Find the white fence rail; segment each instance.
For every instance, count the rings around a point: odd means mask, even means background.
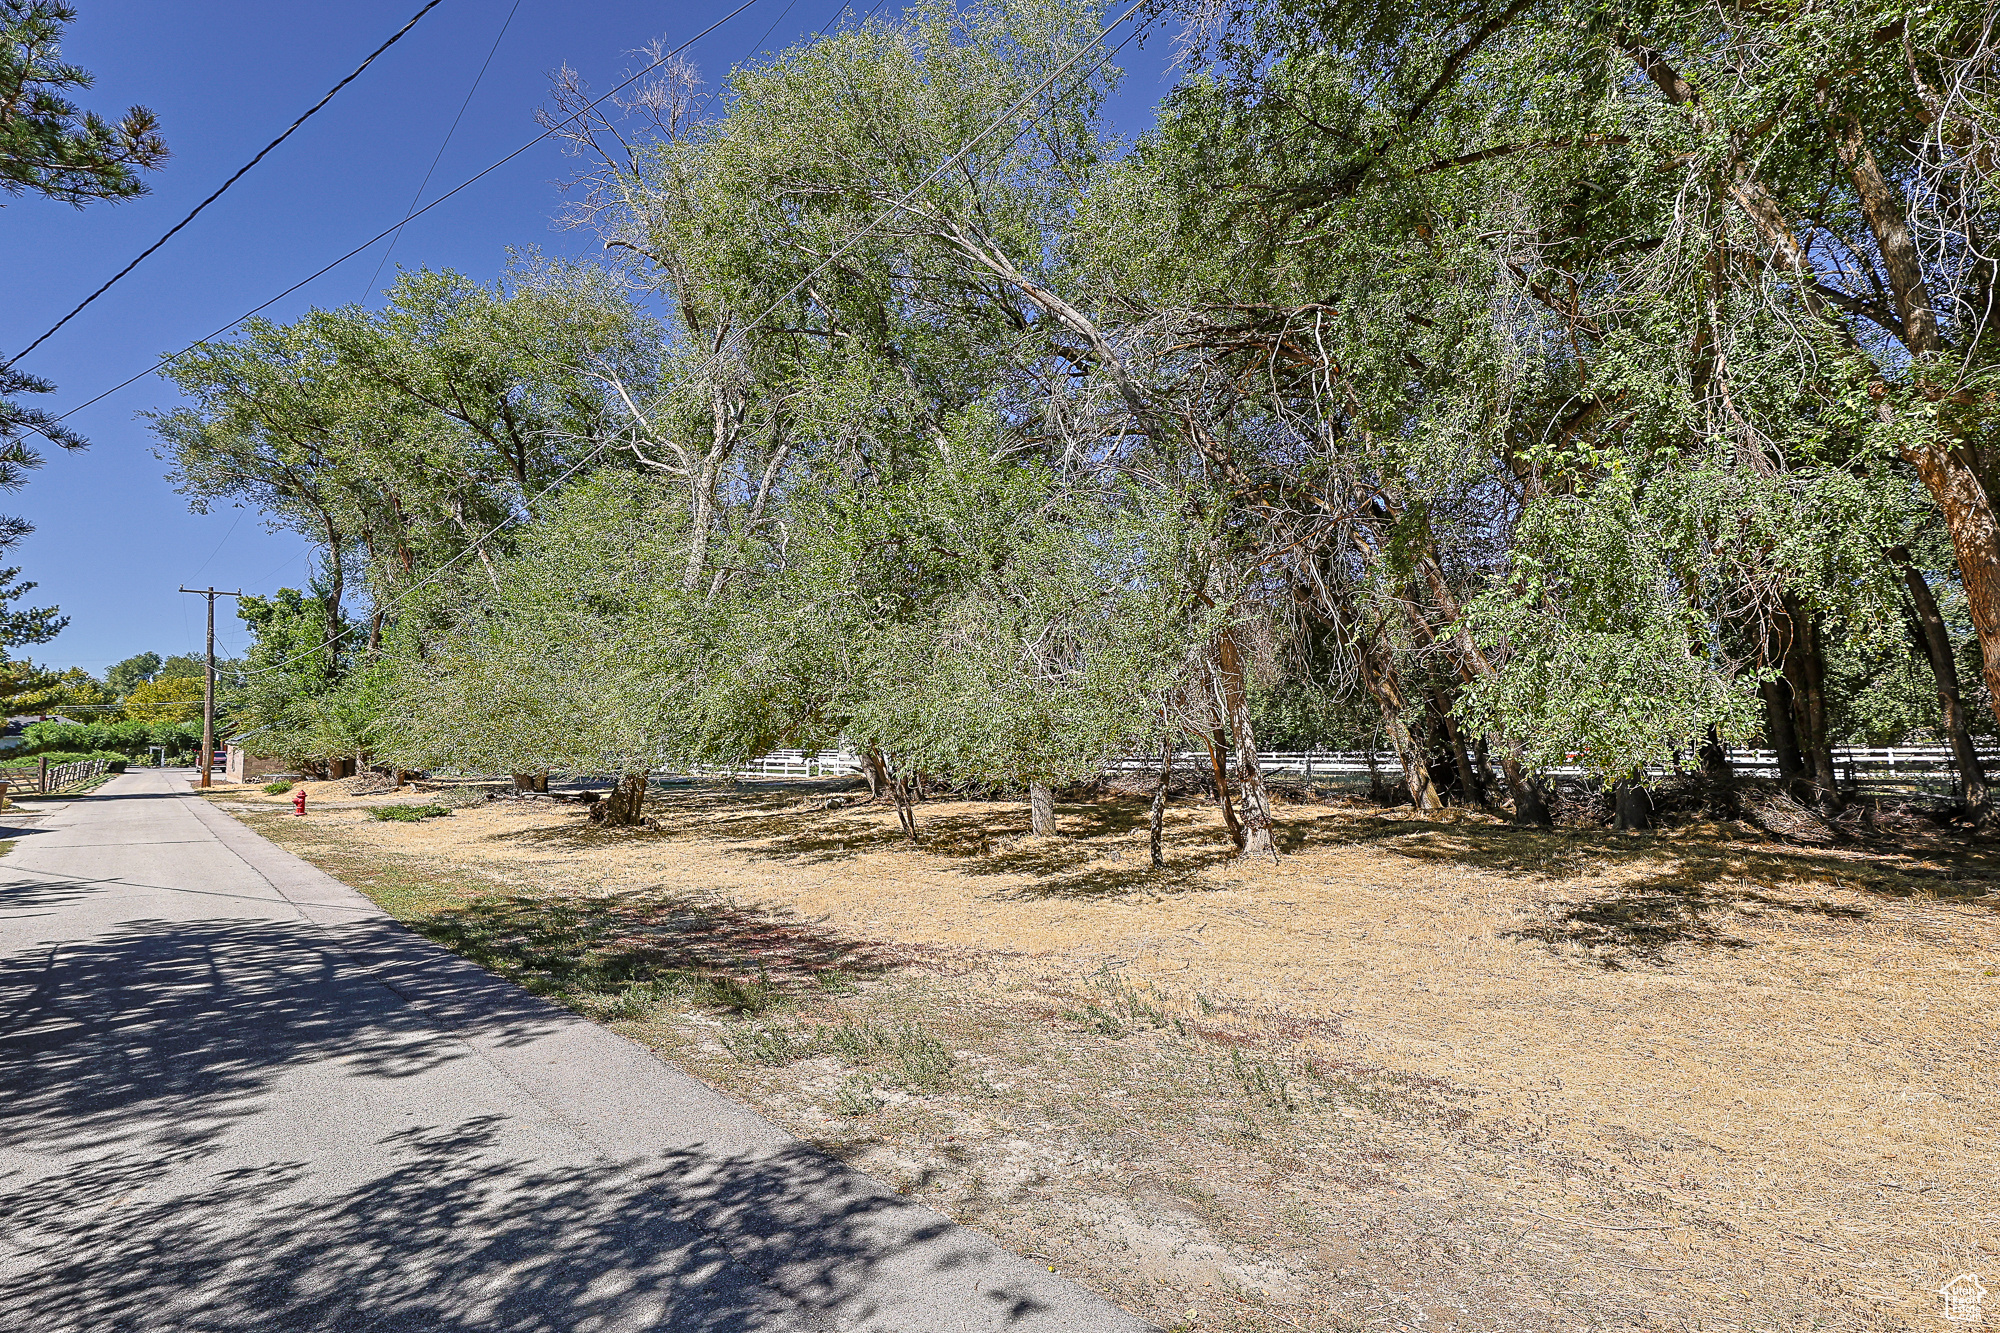
[[[1924,789],[1948,788],[1958,777],[1949,746],[1937,744],[1888,747],[1835,747],[1833,755],[1837,776],[1844,782]],[[1401,763],[1394,751],[1258,752],[1259,768],[1267,775],[1297,776],[1308,780],[1365,781],[1374,773],[1391,782],[1401,780]],[[734,777],[801,778],[855,775],[864,771],[860,757],[847,751],[815,755],[796,750],[776,750],[729,771]],[[1776,752],[1729,747],[1728,754],[1735,772],[1742,776],[1779,776]],[[1142,772],[1155,770],[1160,760],[1153,756],[1118,759],[1105,766],[1112,771]],[[2000,741],[1983,738],[1978,748],[1983,768],[2000,773]],[[1594,771],[1583,763],[1568,763],[1544,771],[1552,777],[1587,777]],[[1206,751],[1182,751],[1175,755],[1176,767],[1208,765]],[[1660,779],[1676,772],[1671,765],[1649,767],[1647,775]],[[1689,755],[1685,771],[1698,769],[1698,759]]]
[[[1837,777],[1844,782],[1906,786],[1949,785],[1959,777],[1948,745],[1919,745],[1893,747],[1834,747],[1833,758]],[[1371,756],[1367,752],[1259,753],[1259,767],[1268,773],[1296,774],[1310,778],[1364,777],[1373,771],[1393,780],[1400,778],[1400,762],[1393,751],[1378,751]],[[1726,750],[1734,772],[1741,776],[1777,777],[1780,771],[1775,751],[1730,747]],[[1552,777],[1590,777],[1595,770],[1579,761],[1543,770]],[[2000,745],[1989,741],[1978,746],[1981,763],[1989,772],[2000,770]],[[1678,771],[1669,764],[1648,767],[1648,777],[1664,778]],[[1691,755],[1680,771],[1697,771],[1700,761]],[[1153,761],[1126,761],[1131,767],[1148,767]]]
[[[814,755],[797,750],[776,750],[730,771],[735,776],[780,777],[817,777],[854,775],[863,772],[862,760],[856,755],[844,752]]]

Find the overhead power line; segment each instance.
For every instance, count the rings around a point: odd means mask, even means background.
[[[440,144],[439,148],[413,196],[405,215],[405,224],[410,219],[480,85],[520,6],[521,0],[514,1],[467,94]],[[400,237],[400,224],[363,292],[365,300],[392,254]]]
[[[1026,107],[1151,0],[1135,0],[1126,10],[952,154],[795,284],[754,319],[738,326],[740,330],[757,326],[786,303],[890,217],[908,206],[926,186],[957,167],[972,151]],[[605,451],[610,442],[604,441],[525,503],[522,510],[508,516],[386,604],[394,607],[437,578],[532,509],[533,502],[546,496]],[[266,674],[318,653],[363,627],[357,625],[327,637],[317,645],[270,666],[237,674],[244,677]],[[1093,76],[1139,34],[1137,29],[1113,50],[1107,52],[1084,78]],[[728,349],[728,340],[709,359],[712,364]],[[1027,131],[1025,127],[1016,134],[1016,140]]]
[[[443,0],[429,1],[387,40],[372,52],[348,75],[335,85],[285,130],[164,234],[20,352],[8,364],[18,361],[33,351],[162,246],[281,144],[409,31]]]
[[[456,186],[289,287],[177,351],[160,357],[150,366],[54,418],[60,422],[157,371],[190,348],[217,337],[312,282],[443,203],[560,131],[567,124],[619,93],[752,6],[760,0],[744,0],[731,11],[569,117],[552,124],[541,133]]]

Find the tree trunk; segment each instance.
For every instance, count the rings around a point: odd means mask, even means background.
[[[1272,833],[1271,803],[1258,765],[1253,724],[1249,713],[1242,660],[1232,632],[1226,632],[1219,643],[1219,661],[1228,727],[1235,744],[1237,778],[1242,800],[1242,839],[1238,853],[1244,857],[1278,856]]]
[[[1455,763],[1434,702],[1426,701],[1423,713],[1423,738],[1428,768],[1434,778],[1440,799],[1447,806],[1465,803],[1464,782],[1459,763]]]
[[[1764,705],[1766,737],[1776,755],[1781,780],[1790,785],[1804,778],[1805,766],[1798,744],[1793,723],[1792,693],[1787,679],[1781,677],[1761,682],[1758,692]]]
[[[1707,730],[1706,737],[1698,752],[1704,775],[1727,782],[1734,780],[1734,771],[1716,726],[1712,723]]]
[[[329,525],[328,579],[328,591],[325,608],[326,634],[326,670],[330,681],[338,676],[338,656],[344,589],[344,566],[343,543],[341,535]]]
[[[2000,521],[1975,471],[1947,449],[1925,447],[1905,451],[1941,508],[1951,537],[1969,614],[1981,649],[1984,682],[1990,698],[2000,702]]]
[[[1150,864],[1155,868],[1162,868],[1164,864],[1162,847],[1164,814],[1171,775],[1173,750],[1171,740],[1163,742],[1161,763],[1151,802],[1149,832]]]
[[[624,773],[613,791],[593,807],[591,817],[594,822],[607,826],[636,826],[642,822],[648,775],[643,770]]]
[[[1213,731],[1207,745],[1216,786],[1218,804],[1233,847],[1240,850],[1243,845],[1242,827],[1233,804],[1227,764],[1228,740],[1222,728],[1217,726]]]
[[[1463,620],[1462,609],[1434,556],[1427,550],[1420,562],[1422,572],[1442,615],[1446,617],[1453,628],[1453,636],[1467,680],[1474,674],[1487,679],[1497,675],[1497,669],[1472,637]],[[1553,821],[1538,781],[1514,755],[1508,754],[1501,761],[1503,776],[1514,802],[1516,819],[1538,827],[1553,828]]]
[[[863,773],[869,788],[871,801],[878,799],[883,795],[887,785],[886,775],[882,758],[879,751],[875,747],[870,747],[862,753]]]
[[[1403,700],[1391,657],[1380,650],[1377,638],[1363,633],[1357,612],[1348,598],[1340,597],[1328,609],[1308,609],[1333,632],[1339,645],[1351,655],[1362,683],[1378,707],[1390,745],[1394,749],[1403,770],[1405,786],[1414,805],[1421,810],[1438,808],[1439,802],[1426,764],[1414,745],[1402,718]]]
[[[907,777],[899,765],[891,764],[889,768],[889,787],[896,806],[899,823],[912,843],[917,842],[917,827]]]
[[[1923,574],[1913,566],[1908,549],[1897,545],[1886,553],[1902,576],[1911,599],[1919,644],[1931,666],[1940,702],[1943,726],[1961,777],[1966,811],[1975,819],[1984,820],[1991,810],[1985,775],[1970,731],[1969,714],[1961,693],[1956,665],[1945,622]]]
[[[1541,778],[1527,771],[1518,758],[1508,755],[1500,760],[1502,772],[1514,801],[1516,818],[1522,822],[1546,829],[1553,829],[1553,818],[1548,806]]]
[[[1403,769],[1405,786],[1416,809],[1426,811],[1442,807],[1428,764],[1403,718],[1405,704],[1393,661],[1375,640],[1362,640],[1355,636],[1355,659],[1365,687],[1375,699],[1384,721],[1385,731]]]
[[[1365,751],[1365,761],[1369,776],[1371,800],[1384,805],[1388,804],[1389,787],[1383,780],[1379,770],[1374,742],[1375,738],[1370,737],[1370,748]]]
[[[1615,829],[1620,832],[1644,830],[1650,826],[1652,809],[1650,797],[1643,787],[1643,773],[1636,770],[1631,778],[1618,781],[1614,788],[1615,812]]]
[[[1432,697],[1442,742],[1449,750],[1466,804],[1483,805],[1485,801],[1483,786],[1479,781],[1474,769],[1470,753],[1459,730],[1451,716],[1449,704],[1440,691],[1434,691]]]
[[[1793,695],[1795,736],[1813,792],[1814,802],[1822,811],[1834,811],[1842,803],[1832,758],[1824,688],[1824,659],[1819,616],[1799,610],[1789,595],[1785,599],[1785,613],[1789,631],[1784,670]]]
[[[1055,837],[1056,833],[1054,799],[1051,787],[1045,783],[1030,783],[1028,789],[1031,831],[1033,835],[1040,837]]]
[[[1429,766],[1416,741],[1399,715],[1392,712],[1384,712],[1385,726],[1403,769],[1406,788],[1410,794],[1413,806],[1422,811],[1440,810],[1444,804],[1432,779]]]

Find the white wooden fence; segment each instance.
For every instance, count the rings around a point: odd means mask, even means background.
[[[863,772],[862,760],[858,756],[847,752],[813,755],[797,750],[776,750],[730,771],[736,776],[779,777],[815,777],[853,775]]]
[[[1946,790],[1959,779],[1949,746],[1939,744],[1886,747],[1837,747],[1832,751],[1837,775],[1845,783],[1917,790]],[[1376,774],[1391,782],[1400,781],[1401,765],[1395,751],[1258,752],[1259,768],[1267,775],[1297,776],[1310,781],[1361,782]],[[799,778],[853,775],[864,771],[860,757],[845,751],[814,756],[798,750],[775,750],[731,771],[736,777]],[[1730,747],[1727,751],[1735,772],[1742,776],[1779,776],[1776,752]],[[1980,738],[1977,751],[1987,772],[2000,775],[2000,739]],[[1105,766],[1112,771],[1147,772],[1157,769],[1157,756],[1118,759]],[[1549,776],[1588,777],[1594,772],[1587,764],[1573,762],[1545,770]],[[1176,767],[1208,765],[1206,751],[1182,751],[1175,755]],[[1650,777],[1663,778],[1677,771],[1670,764],[1648,768]],[[1699,759],[1691,754],[1684,763],[1686,772],[1699,769]]]

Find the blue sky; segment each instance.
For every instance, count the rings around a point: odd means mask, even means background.
[[[64,412],[259,304],[402,217],[505,22],[506,32],[432,178],[426,202],[535,136],[550,71],[566,62],[604,91],[641,63],[633,53],[654,37],[685,41],[735,4],[560,3],[547,0],[445,0],[371,68],[169,244],[20,365],[60,386],[35,404]],[[10,352],[29,341],[207,195],[421,7],[420,0],[350,0],[329,4],[81,0],[63,55],[98,76],[79,102],[110,116],[137,102],[155,110],[174,155],[141,200],[77,210],[43,199],[1,197],[0,335]],[[56,641],[28,651],[39,661],[93,671],[144,649],[170,654],[202,648],[202,600],[175,592],[181,584],[267,592],[304,578],[306,547],[244,508],[193,516],[165,481],[141,412],[173,405],[173,389],[149,376],[69,419],[93,444],[87,452],[55,457],[0,509],[27,516],[39,529],[7,558],[40,584],[30,601],[59,604],[72,623]],[[397,265],[455,268],[487,280],[504,268],[509,246],[572,255],[594,251],[589,237],[553,225],[570,161],[544,143],[404,229],[380,281],[370,283],[386,241],[264,312],[288,320],[312,306],[377,301]],[[761,0],[691,48],[690,55],[712,86],[742,61],[808,36],[842,12],[837,0]],[[1162,91],[1167,39],[1155,35],[1120,58],[1129,75],[1113,113],[1127,133],[1141,128]],[[219,649],[238,652],[246,639],[234,616],[218,614]]]

